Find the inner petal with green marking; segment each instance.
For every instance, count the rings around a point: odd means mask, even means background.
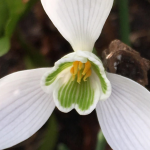
[[[75,61],[72,66],[67,69],[69,75],[67,75],[68,81],[67,79],[65,83],[64,80],[65,76],[61,78],[60,77],[57,81],[56,89],[54,89],[54,98],[57,108],[64,112],[68,112],[74,108],[76,109],[78,113],[84,115],[84,114],[88,114],[90,110],[90,112],[95,108],[98,101],[99,101],[101,92],[100,85],[100,81],[96,81],[99,80],[94,70],[92,70],[92,66],[87,68],[87,65],[92,64],[88,61],[84,64],[83,65],[84,67],[80,69],[80,65],[79,67],[80,62]],[[91,73],[89,75],[89,69]],[[75,71],[74,68],[74,67],[76,67]]]
[[[42,89],[52,87],[53,89],[53,93],[54,101],[58,109],[62,111],[63,112],[68,112],[72,110],[72,109],[76,109],[79,114],[84,115],[91,113],[96,107],[97,104],[99,100],[103,100],[107,99],[110,95],[111,91],[111,87],[110,83],[106,77],[104,69],[101,62],[98,58],[93,57],[90,55],[86,55],[88,56],[84,58],[84,63],[82,60],[78,55],[78,59],[72,62],[68,57],[64,57],[56,63],[54,68],[48,73],[44,76],[44,88]],[[71,57],[75,55],[68,56],[72,59],[74,59],[77,57]]]
[[[77,105],[76,107],[82,111],[84,111],[88,110],[93,103],[94,101],[94,94],[95,92],[91,85],[90,80],[87,80],[86,82],[82,80],[81,82],[80,80],[80,85],[77,81],[76,83],[76,80],[72,81],[71,77],[67,84],[62,85],[58,92],[58,99],[62,107],[66,108],[70,108],[72,105],[73,104]]]

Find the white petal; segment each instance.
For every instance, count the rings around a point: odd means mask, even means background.
[[[110,81],[112,85],[112,93],[109,99],[103,102],[99,102],[96,109],[98,117],[99,122],[105,137],[110,145],[114,150],[150,150],[150,92],[143,87],[137,83],[131,80],[121,76],[113,74],[107,73],[107,76]]]
[[[113,3],[113,0],[41,0],[43,6],[46,12],[54,24],[67,41],[71,44],[74,50],[75,51],[79,50],[88,51],[92,51],[95,42],[99,36],[110,11]]]
[[[47,94],[43,91],[41,87],[40,82],[42,75],[47,71],[51,69],[49,68],[45,68],[47,69],[42,68],[44,69],[38,69],[32,70],[22,71],[15,73],[12,74],[5,77],[0,80],[0,149],[4,149],[10,147],[19,143],[25,140],[31,136],[38,130],[42,127],[42,126],[47,120],[51,114],[55,106],[53,101],[52,98],[52,94]]]

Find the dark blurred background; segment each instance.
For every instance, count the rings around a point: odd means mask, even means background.
[[[63,56],[73,51],[68,42],[61,36],[44,11],[42,6],[40,0],[0,0],[0,71],[0,77],[4,77],[4,76],[17,71],[28,69],[53,66],[55,62]],[[84,116],[80,116],[74,110],[66,114],[61,112],[56,108],[46,124],[36,133],[32,137],[9,150],[96,150],[97,138],[100,128],[95,111],[93,111],[90,115]],[[150,60],[150,0],[129,0],[116,0],[112,10],[106,22],[101,35],[100,36],[95,45],[97,51],[97,55],[101,58],[102,51],[109,47],[110,42],[116,39],[120,39],[127,44],[140,53],[142,57]],[[121,5],[124,1],[128,2],[126,9]],[[107,144],[105,150],[112,150]]]

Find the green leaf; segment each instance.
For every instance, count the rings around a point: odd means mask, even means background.
[[[27,55],[24,60],[25,64],[27,69],[32,69],[36,68],[34,63],[32,59]]]
[[[105,150],[106,148],[107,143],[105,138],[101,130],[100,130],[98,134],[97,145],[96,150]]]
[[[19,19],[18,17],[11,17],[7,22],[6,26],[5,27],[5,36],[6,36],[10,38],[11,38],[12,35],[16,27],[17,23]]]
[[[17,33],[18,42],[19,40],[20,44],[25,51],[26,55],[25,60],[26,67],[29,69],[37,68],[42,67],[49,67],[50,65],[49,63],[45,58],[40,52],[39,50],[35,49],[32,45],[28,44],[28,43],[23,37],[19,31]]]
[[[57,150],[69,150],[67,146],[65,144],[61,143],[58,145],[58,146]]]
[[[54,148],[56,144],[58,137],[58,130],[57,123],[56,119],[54,115],[52,115],[49,120],[48,123],[47,129],[45,133],[45,137],[41,146],[39,149],[40,150],[54,150]]]
[[[9,0],[5,0],[9,9],[10,14],[12,15],[16,15],[20,16],[25,10],[27,6],[28,3],[25,3],[21,0],[15,0],[13,1]]]
[[[30,7],[34,5],[33,4],[38,0],[32,0],[26,3],[25,3],[21,0],[5,0],[6,4],[8,8],[8,10],[7,10],[9,13],[9,19],[7,19],[7,23],[5,27],[5,36],[11,37],[16,27],[18,22],[22,16],[27,12],[25,11],[30,9],[28,8],[32,8]]]
[[[41,55],[39,51],[34,51],[36,50],[29,48],[25,48],[27,49],[23,48],[27,51],[25,51],[26,53],[25,62],[26,66],[28,69],[32,69],[40,67],[49,67],[49,64],[47,60],[45,60],[44,56],[42,54]]]
[[[10,48],[10,39],[14,31],[17,26],[18,22],[22,16],[26,13],[26,11],[30,9],[37,0],[32,0],[26,3],[25,3],[21,0],[0,0],[0,56],[1,56],[6,53],[7,53]]]
[[[9,51],[10,47],[10,42],[8,37],[3,37],[1,38],[0,39],[0,56],[4,55],[5,54]]]
[[[5,0],[9,10],[9,20],[8,18],[7,25],[5,27],[5,35],[9,37],[11,37],[18,22],[21,16],[22,16],[26,9],[28,5],[28,3],[23,3],[23,1],[21,0],[13,0],[15,1],[9,0]]]
[[[0,37],[4,35],[4,29],[9,16],[8,7],[5,0],[0,0]]]
[[[118,1],[119,11],[120,28],[120,33],[122,42],[126,43],[127,45],[131,45],[130,38],[130,28],[129,13],[129,2],[131,1],[127,0],[118,0],[117,3]]]

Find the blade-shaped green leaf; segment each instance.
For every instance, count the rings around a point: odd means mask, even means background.
[[[0,37],[4,35],[4,29],[9,16],[8,7],[5,0],[0,0]]]
[[[97,144],[96,149],[97,150],[105,150],[106,148],[107,143],[105,138],[101,130],[100,130],[98,134]]]
[[[18,22],[23,15],[30,9],[33,4],[39,0],[32,0],[26,3],[25,3],[21,0],[0,0],[0,56],[5,55],[3,54],[7,53],[10,48],[10,39],[14,31],[17,26]]]
[[[4,37],[0,38],[0,56],[2,56],[7,53],[10,48],[10,42],[8,37]]]
[[[38,150],[54,150],[54,148],[56,144],[58,137],[58,132],[57,121],[54,115],[52,115],[49,120],[48,123],[47,128],[45,133],[45,137],[42,144]]]
[[[9,0],[5,0],[8,7],[9,13],[9,18],[5,27],[5,35],[9,37],[11,37],[16,26],[20,18],[23,14],[27,8],[29,4],[30,3],[25,3],[21,0],[17,0],[13,1]]]

